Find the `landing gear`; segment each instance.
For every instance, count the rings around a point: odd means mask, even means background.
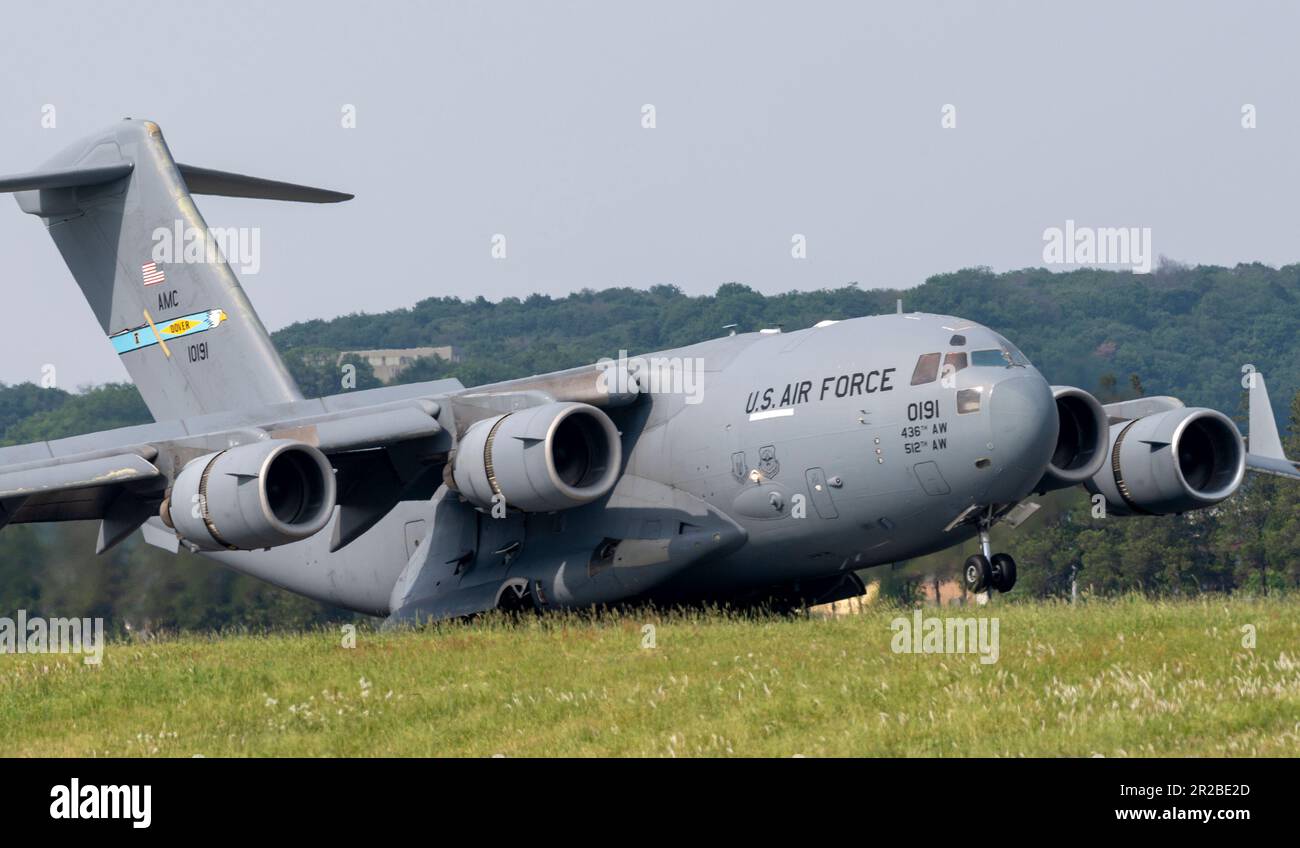
[[[515,579],[506,582],[499,590],[497,598],[496,608],[511,618],[522,616],[525,612],[537,612],[537,607],[534,602],[527,580]]]
[[[992,588],[1004,593],[1010,591],[1016,583],[1017,572],[1016,563],[1010,555],[1002,553],[992,555],[988,523],[981,522],[979,530],[982,553],[971,556],[966,561],[963,573],[965,585],[968,592],[978,594]]]
[[[985,591],[993,579],[992,569],[990,560],[982,554],[977,554],[967,558],[964,569],[964,580],[967,591],[973,594],[978,594]]]
[[[1003,593],[1008,592],[1014,587],[1017,576],[1016,563],[1010,555],[1004,553],[994,555],[990,562],[990,566],[992,574],[991,585],[998,591]]]

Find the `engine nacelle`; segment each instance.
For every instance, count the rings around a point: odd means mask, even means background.
[[[293,440],[272,440],[242,445],[195,459],[183,467],[162,507],[161,518],[183,540],[205,550],[250,550],[268,548],[295,542],[318,533],[329,522],[336,500],[336,481],[329,460],[317,448]]]
[[[589,404],[566,402],[533,407],[476,421],[460,439],[453,463],[453,480],[458,492],[479,509],[492,509],[494,496],[500,495],[508,506],[527,512],[545,512],[566,509],[588,503],[607,494],[617,481],[622,461],[621,441],[616,427],[605,413]]]
[[[1109,438],[1108,416],[1100,402],[1091,394],[1081,389],[1065,386],[1052,386],[1059,422],[1057,443],[1043,478],[1034,490],[1044,492],[1084,483],[1102,469],[1108,456]]]
[[[1245,451],[1242,438],[1236,426],[1226,415],[1210,408],[1176,409],[1113,425],[1110,434],[1111,441],[1110,462],[1087,483],[1088,491],[1104,495],[1111,511],[1120,515],[1141,514],[1164,515],[1209,507],[1229,497],[1241,483],[1245,472]]]

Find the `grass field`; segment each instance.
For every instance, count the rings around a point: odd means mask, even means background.
[[[746,618],[713,613],[485,620],[399,633],[357,632],[355,648],[344,647],[340,631],[264,636],[181,637],[108,644],[101,666],[86,665],[77,655],[0,655],[0,756],[508,755],[781,756],[895,755],[1006,756],[1300,755],[1300,599],[1260,600],[1218,598],[1159,603],[1136,598],[1071,605],[999,602],[984,608],[924,610],[926,616],[988,615],[998,618],[1000,657],[987,665],[975,655],[893,653],[891,621],[912,611],[882,606],[841,618]],[[644,647],[646,624],[654,624],[654,648]],[[1246,625],[1254,627],[1255,647],[1243,647]]]

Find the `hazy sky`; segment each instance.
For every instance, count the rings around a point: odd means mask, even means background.
[[[27,171],[73,140],[128,116],[156,120],[180,162],[353,191],[356,200],[333,207],[199,197],[209,225],[261,228],[261,270],[242,281],[270,329],[301,319],[403,307],[432,295],[499,297],[621,285],[676,284],[694,294],[737,280],[767,292],[841,286],[913,286],[933,274],[979,264],[1002,270],[1043,264],[1043,230],[1075,219],[1080,225],[1151,227],[1154,252],[1186,262],[1287,264],[1300,259],[1300,99],[1300,12],[1296,4],[1244,3],[614,3],[124,3],[97,1],[7,6],[0,56],[0,174]],[[42,364],[55,363],[62,387],[126,377],[40,222],[0,197],[1,381],[39,380]],[[791,258],[792,235],[807,237],[807,259]],[[1256,106],[1257,128],[1242,129],[1242,104]],[[356,106],[357,128],[341,127],[344,104]],[[941,128],[943,104],[955,106],[957,127]],[[56,107],[57,128],[41,127],[43,105]],[[490,255],[496,233],[506,235],[506,259]],[[642,105],[655,106],[655,129],[642,128]]]

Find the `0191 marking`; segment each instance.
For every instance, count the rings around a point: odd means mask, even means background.
[[[918,402],[912,402],[908,404],[908,421],[926,420],[939,417],[939,403],[936,399]]]

